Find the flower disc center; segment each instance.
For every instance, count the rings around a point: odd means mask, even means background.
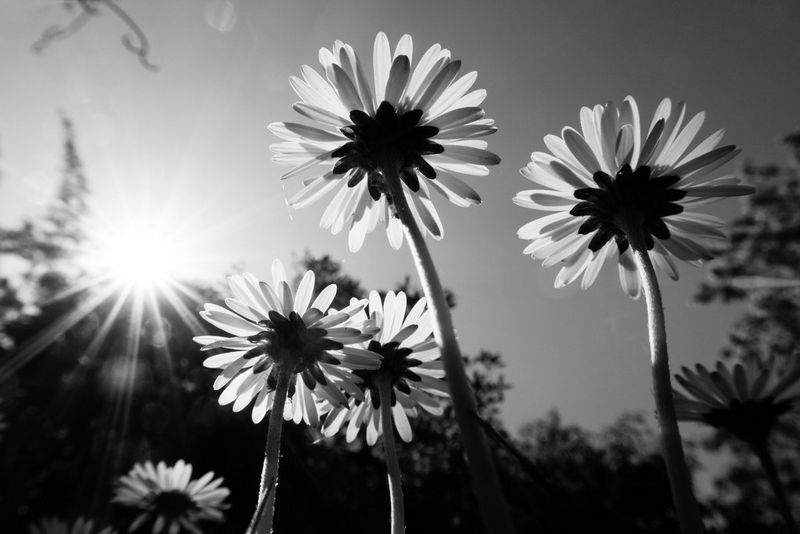
[[[172,518],[178,517],[189,511],[196,509],[196,504],[185,492],[178,490],[171,490],[162,492],[155,496],[152,502],[152,506],[155,511],[160,514]]]
[[[380,407],[380,399],[378,389],[380,382],[385,381],[393,386],[391,402],[393,406],[396,401],[394,387],[405,393],[411,392],[407,381],[420,382],[420,376],[409,369],[421,364],[419,360],[407,357],[414,351],[410,348],[400,347],[398,342],[383,344],[373,340],[368,344],[368,350],[379,354],[383,357],[380,368],[376,370],[358,370],[354,373],[362,378],[367,388],[371,390],[372,403],[375,408]]]
[[[791,408],[790,403],[776,403],[770,397],[763,400],[742,402],[735,399],[726,409],[714,410],[705,416],[706,421],[712,426],[726,430],[732,434],[749,443],[757,443],[764,439],[775,425],[779,417]]]
[[[339,130],[350,140],[334,151],[332,156],[339,159],[332,170],[334,174],[351,174],[346,185],[353,187],[366,177],[370,194],[374,200],[378,200],[382,194],[387,192],[383,183],[382,166],[386,162],[392,162],[398,166],[395,170],[410,189],[416,192],[419,188],[419,182],[416,174],[417,170],[430,180],[436,178],[436,172],[425,160],[422,156],[444,152],[443,147],[430,139],[440,132],[436,127],[418,124],[424,112],[418,108],[398,115],[393,105],[385,101],[380,104],[373,118],[361,110],[350,111],[350,119],[354,123]]]
[[[671,187],[681,179],[677,176],[662,176],[651,178],[651,169],[647,166],[640,166],[634,171],[626,163],[616,174],[613,179],[603,171],[595,172],[593,178],[598,187],[581,188],[574,191],[574,196],[581,201],[569,211],[574,216],[588,216],[577,232],[584,235],[596,231],[588,246],[594,252],[598,252],[613,236],[621,254],[629,247],[629,231],[639,231],[643,236],[647,250],[654,248],[654,237],[661,239],[668,239],[671,233],[662,218],[683,212],[683,206],[675,202],[686,196],[686,191]]]
[[[327,350],[337,350],[343,348],[342,344],[326,337],[328,333],[324,328],[308,327],[302,317],[295,311],[290,312],[289,317],[285,317],[276,311],[272,310],[268,312],[269,319],[259,322],[268,329],[248,338],[252,342],[259,344],[251,350],[244,357],[268,356],[254,366],[254,372],[259,372],[269,366],[270,360],[283,366],[287,366],[296,374],[314,366],[320,360],[327,361],[333,359],[327,354]],[[271,373],[269,380],[276,379]]]

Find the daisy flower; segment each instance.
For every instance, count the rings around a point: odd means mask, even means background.
[[[394,425],[403,441],[408,442],[413,438],[408,416],[416,416],[419,408],[437,416],[442,414],[441,399],[449,396],[441,363],[439,349],[432,335],[432,322],[423,297],[407,312],[407,298],[404,292],[389,292],[382,302],[377,292],[372,291],[369,296],[369,315],[379,329],[368,342],[362,343],[361,348],[380,362],[380,367],[373,370],[359,370],[354,373],[362,379],[363,397],[351,398],[348,405],[333,407],[327,415],[321,431],[325,436],[332,436],[346,425],[346,440],[352,443],[362,426],[366,428],[367,443],[372,446],[382,433],[379,387],[383,381],[391,385],[391,412]]]
[[[686,393],[674,390],[676,412],[679,420],[701,422],[716,428],[722,429],[748,443],[757,443],[766,439],[780,417],[791,412],[800,413],[800,358],[781,374],[771,368],[755,363],[746,364],[738,363],[731,368],[718,361],[715,369],[710,371],[701,364],[697,364],[694,371],[687,367],[681,368],[682,374],[676,374],[675,377]]]
[[[198,479],[192,479],[192,465],[180,460],[173,466],[168,468],[163,461],[156,466],[150,461],[135,464],[128,474],[119,478],[112,501],[137,510],[139,514],[130,526],[128,531],[134,531],[144,525],[152,523],[151,533],[156,534],[175,534],[186,531],[196,534],[202,534],[197,524],[203,521],[214,521],[219,522],[224,519],[223,510],[228,506],[224,501],[230,492],[227,488],[221,486],[223,478],[213,479],[214,473],[210,472]]]
[[[406,314],[407,298],[405,292],[388,292],[383,302],[376,290],[369,294],[369,320],[379,329],[361,347],[365,354],[380,362],[378,369],[354,371],[362,380],[365,396],[351,398],[349,406],[332,407],[321,430],[325,436],[332,436],[347,422],[346,440],[352,443],[362,426],[366,426],[366,441],[372,446],[382,434],[388,475],[391,516],[391,533],[405,533],[403,493],[399,463],[394,440],[393,427],[405,442],[410,442],[412,435],[408,415],[416,416],[418,407],[437,415],[443,413],[439,398],[448,396],[447,383],[442,380],[444,373],[437,344],[433,337],[433,324],[423,297]],[[363,321],[368,315],[363,311]]]
[[[800,413],[800,359],[796,358],[782,374],[760,363],[735,364],[732,370],[720,361],[711,372],[699,363],[693,371],[686,367],[682,367],[682,374],[676,374],[675,378],[688,394],[673,390],[677,417],[685,421],[701,422],[726,431],[745,442],[760,461],[775,496],[777,507],[790,532],[796,532],[800,529],[792,511],[792,507],[780,478],[768,442],[769,435],[781,417],[791,412],[795,414]]]
[[[313,126],[297,123],[272,123],[269,130],[285,141],[271,145],[275,162],[295,166],[281,178],[301,177],[303,187],[287,201],[294,208],[303,208],[335,190],[333,198],[322,216],[321,226],[335,234],[348,227],[350,251],[358,251],[366,234],[383,222],[392,248],[399,249],[403,240],[402,224],[396,217],[387,180],[400,178],[402,190],[417,222],[425,232],[437,239],[442,238],[442,225],[431,198],[432,189],[458,206],[466,207],[480,202],[480,196],[457,176],[488,174],[487,166],[499,163],[499,157],[486,150],[488,144],[479,138],[495,132],[494,121],[486,118],[480,106],[486,95],[485,90],[471,90],[477,76],[475,71],[459,76],[462,61],[452,59],[450,51],[435,43],[412,68],[413,49],[411,36],[404,34],[392,52],[387,36],[379,32],[374,44],[371,76],[350,45],[337,40],[331,49],[323,48],[318,52],[323,75],[306,65],[301,68],[302,77],[290,77],[290,84],[301,100],[293,105],[294,110],[314,122]]]
[[[695,265],[713,257],[708,244],[727,238],[722,230],[724,224],[718,217],[687,210],[724,197],[751,194],[754,189],[741,184],[738,176],[728,175],[712,178],[713,172],[741,152],[734,145],[718,146],[725,130],[718,130],[689,150],[705,119],[705,113],[700,112],[685,123],[686,107],[683,101],[674,106],[668,97],[660,103],[648,129],[643,130],[636,101],[628,95],[620,107],[613,103],[582,108],[580,114],[581,131],[565,126],[560,137],[548,134],[543,141],[550,152],[533,152],[530,162],[520,173],[536,185],[536,189],[520,191],[513,201],[523,207],[552,213],[524,225],[517,231],[520,238],[532,241],[523,251],[542,261],[544,266],[562,265],[554,284],[561,288],[582,276],[582,289],[591,286],[608,257],[616,257],[622,287],[630,297],[639,297],[641,284],[631,249],[632,231],[639,238],[657,267],[675,281],[678,277],[675,258]]]
[[[37,522],[28,526],[28,534],[117,534],[110,526],[100,530],[94,530],[94,521],[83,517],[79,517],[71,524],[56,518],[44,518]]]
[[[289,399],[284,408],[283,416],[298,423],[302,420],[312,426],[318,423],[317,397],[336,405],[345,405],[347,400],[342,390],[359,393],[350,370],[378,368],[380,362],[365,356],[361,350],[349,347],[371,337],[369,333],[362,333],[352,318],[367,305],[367,300],[357,301],[341,311],[329,309],[338,289],[332,283],[312,299],[315,279],[313,271],[307,271],[296,289],[290,288],[282,262],[276,260],[272,267],[272,284],[261,281],[249,273],[228,278],[232,297],[225,300],[226,308],[208,303],[200,315],[207,321],[234,336],[200,336],[193,338],[204,350],[223,349],[203,362],[205,367],[223,370],[213,384],[215,390],[223,389],[218,401],[222,405],[233,403],[233,411],[241,411],[253,401],[252,418],[254,423],[260,422],[273,404],[279,368],[286,365],[291,372],[288,395]]]

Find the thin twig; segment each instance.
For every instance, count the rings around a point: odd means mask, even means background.
[[[32,46],[34,53],[41,53],[56,40],[62,40],[73,35],[85,26],[91,17],[99,15],[98,4],[103,4],[121,20],[133,33],[133,37],[129,35],[123,35],[121,40],[126,49],[138,57],[141,65],[148,70],[157,71],[157,67],[149,61],[148,57],[150,49],[149,41],[145,33],[131,16],[113,0],[78,0],[81,11],[72,21],[63,26],[52,26],[43,31],[41,36]]]

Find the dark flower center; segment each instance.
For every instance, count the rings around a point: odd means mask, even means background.
[[[326,351],[343,349],[343,344],[326,337],[328,333],[324,328],[308,328],[300,315],[292,310],[287,318],[276,311],[272,310],[268,312],[269,319],[260,321],[260,324],[268,329],[248,338],[252,342],[258,345],[244,354],[245,358],[264,357],[253,368],[254,374],[263,371],[273,362],[290,368],[292,373],[301,375],[309,389],[313,389],[317,382],[326,385],[327,381],[322,370],[319,366],[320,361],[339,365],[339,361]],[[275,389],[277,383],[278,365],[273,366],[267,379],[268,388]],[[312,308],[318,317],[312,317],[312,322],[323,316],[322,312]],[[290,386],[288,396],[294,395],[294,387]]]
[[[334,151],[332,156],[339,159],[333,169],[333,174],[344,174],[352,170],[347,186],[353,187],[366,178],[368,182],[368,190],[373,199],[378,200],[383,193],[391,200],[386,188],[380,166],[382,161],[393,161],[399,164],[398,171],[403,182],[413,191],[419,191],[419,182],[416,170],[429,179],[436,178],[436,172],[425,160],[422,156],[442,153],[444,148],[430,139],[439,133],[438,127],[418,125],[424,111],[418,109],[406,112],[398,116],[394,106],[385,101],[380,104],[373,118],[361,110],[354,110],[349,113],[352,125],[339,129],[350,140]]]
[[[647,250],[654,248],[654,237],[664,240],[670,237],[670,232],[662,218],[683,212],[683,206],[675,202],[686,196],[686,191],[670,187],[681,179],[677,176],[662,176],[651,178],[651,167],[642,166],[633,171],[629,165],[625,163],[613,179],[607,174],[601,171],[595,172],[593,178],[599,187],[580,188],[574,192],[574,196],[581,201],[570,210],[570,214],[577,216],[588,216],[577,232],[584,235],[596,231],[588,246],[594,253],[599,250],[613,237],[621,254],[629,247],[628,231],[640,231],[643,236]]]
[[[154,511],[169,518],[176,518],[197,508],[195,503],[185,492],[177,490],[171,490],[162,492],[155,496],[152,502],[152,507]]]
[[[770,397],[756,401],[751,400],[744,402],[733,400],[727,408],[713,410],[704,417],[709,425],[725,430],[742,440],[749,443],[761,443],[776,424],[779,417],[791,409],[791,403],[786,401],[777,403]]]
[[[382,381],[386,381],[392,386],[391,393],[391,405],[396,403],[395,387],[406,394],[410,393],[410,386],[408,382],[419,382],[422,378],[410,369],[420,365],[422,361],[408,357],[414,351],[410,348],[400,347],[398,342],[391,342],[383,345],[374,340],[369,343],[368,349],[383,356],[380,368],[375,370],[358,370],[353,372],[363,379],[365,387],[370,390],[373,407],[377,409],[380,405],[379,385]]]

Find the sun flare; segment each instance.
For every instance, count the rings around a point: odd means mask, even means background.
[[[136,290],[145,290],[162,289],[172,281],[185,278],[190,270],[186,260],[187,252],[172,227],[155,223],[143,217],[138,220],[128,220],[123,224],[97,224],[90,237],[91,245],[85,256],[84,265],[93,275],[101,277],[114,284]]]
[[[143,229],[138,231],[128,233],[129,235],[116,236],[102,243],[96,258],[97,266],[104,271],[112,280],[127,285],[144,288],[160,285],[179,274],[179,259],[174,252],[175,248],[160,233]]]

